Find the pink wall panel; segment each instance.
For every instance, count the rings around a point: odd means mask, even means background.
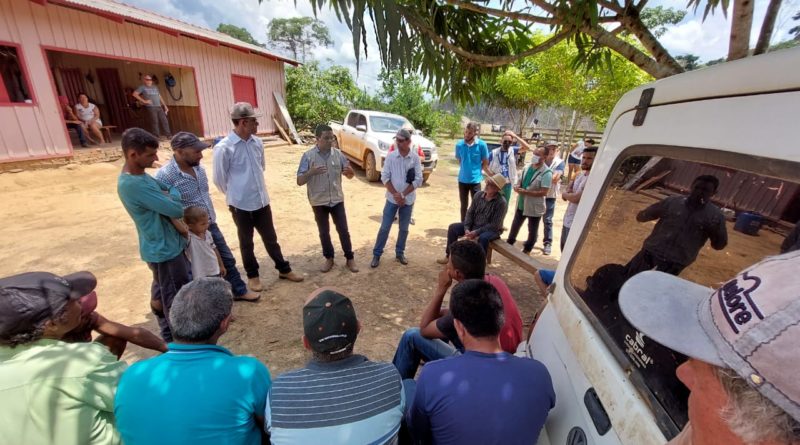
[[[272,91],[284,92],[284,70],[282,62],[273,61],[259,55],[248,55],[236,50],[222,46],[215,46],[187,37],[175,37],[154,29],[130,23],[120,24],[102,17],[52,4],[43,6],[27,0],[0,0],[0,40],[19,44],[25,60],[35,103],[0,107],[0,162],[20,159],[70,155],[71,151],[68,135],[64,129],[43,47],[55,48],[67,51],[146,61],[155,63],[193,68],[196,80],[205,136],[219,136],[229,133],[231,125],[228,111],[233,102],[232,73],[255,78],[260,113],[264,114],[259,131],[272,132],[276,130],[271,118],[277,111]]]

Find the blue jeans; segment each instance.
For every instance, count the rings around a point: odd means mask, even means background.
[[[457,241],[459,237],[464,236],[466,229],[464,223],[452,223],[448,228],[446,253],[449,257],[449,249],[452,244]],[[484,250],[484,252],[488,252],[488,244],[492,241],[499,238],[500,236],[497,232],[491,231],[485,231],[479,235],[477,240],[478,242]]]
[[[219,253],[226,271],[225,280],[231,284],[233,294],[237,297],[244,295],[248,292],[246,285],[242,279],[236,265],[236,260],[227,244],[225,239],[221,231],[216,223],[211,223],[208,229],[212,236],[213,241]]]
[[[393,361],[394,366],[398,369],[402,379],[413,379],[417,371],[421,360],[428,362],[453,356],[459,354],[459,351],[451,345],[439,339],[429,339],[422,336],[419,328],[411,328],[405,331],[399,342]]]
[[[543,243],[546,245],[552,245],[552,237],[553,233],[552,229],[553,225],[553,219],[556,203],[556,198],[546,198],[546,211],[543,218],[544,226],[544,238]]]
[[[162,307],[161,312],[157,313],[153,310],[160,328],[162,340],[169,343],[173,341],[169,317],[170,310],[175,296],[183,286],[192,280],[191,273],[191,266],[185,254],[182,252],[175,257],[169,260],[158,263],[147,263],[152,272],[153,280],[151,286],[151,301],[159,301]],[[154,306],[151,302],[151,308]]]
[[[413,205],[405,205],[401,207],[387,200],[383,212],[382,220],[373,251],[373,255],[379,257],[382,255],[395,215],[399,213],[399,230],[395,250],[396,256],[404,255],[405,246],[409,231],[410,218],[412,213]]]
[[[562,231],[560,243],[560,247],[562,252],[563,253],[566,241],[568,237],[570,229],[569,227],[563,226]]]

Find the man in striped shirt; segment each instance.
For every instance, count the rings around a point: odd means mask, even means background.
[[[273,444],[377,444],[396,443],[405,404],[405,399],[399,373],[392,364],[372,362],[363,356],[353,354],[353,349],[360,327],[351,300],[331,288],[321,288],[312,293],[303,309],[304,347],[312,352],[313,358],[304,368],[283,374],[274,381],[267,400],[265,415],[265,427]]]

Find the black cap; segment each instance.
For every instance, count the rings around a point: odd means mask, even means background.
[[[202,141],[194,134],[189,132],[181,131],[174,135],[171,141],[171,145],[172,149],[187,148],[193,148],[198,150],[202,150],[210,147],[210,144],[206,143]]]
[[[69,300],[76,300],[92,292],[96,286],[98,280],[89,272],[79,272],[62,277],[46,272],[31,272],[0,279],[0,292],[0,336],[6,336],[30,331],[38,324],[50,318],[61,311]]]
[[[345,350],[355,342],[358,332],[358,323],[352,303],[349,298],[335,291],[325,289],[305,305],[303,309],[303,315],[304,333],[313,350],[319,353],[336,354]]]

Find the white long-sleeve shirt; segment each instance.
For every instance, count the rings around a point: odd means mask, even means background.
[[[410,150],[407,156],[401,156],[399,149],[389,153],[386,158],[381,174],[381,180],[384,185],[390,181],[397,191],[402,193],[408,187],[407,178],[407,170],[414,169],[415,176],[412,184],[415,190],[405,196],[405,201],[406,205],[413,205],[416,195],[416,189],[420,187],[423,181],[421,163],[418,154]],[[396,204],[393,196],[387,190],[386,195],[386,199],[392,203]]]
[[[231,132],[214,147],[213,154],[214,175],[213,180],[216,186],[226,197],[227,204],[241,210],[254,211],[266,207],[270,202],[264,178],[265,162],[263,144],[260,138],[252,136],[246,141],[240,138],[235,132]]]

